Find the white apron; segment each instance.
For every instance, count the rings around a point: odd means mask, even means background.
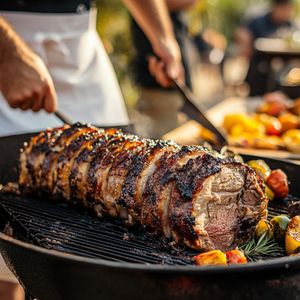
[[[82,14],[53,14],[0,12],[3,17],[8,21],[34,51],[39,54],[46,64],[52,76],[58,96],[58,106],[60,110],[75,121],[87,122],[99,125],[126,125],[129,121],[118,83],[111,64],[95,29],[95,10],[90,13],[86,12]],[[32,132],[54,126],[60,126],[61,122],[53,115],[42,112],[36,113],[23,111],[10,108],[0,93],[0,136],[26,132]],[[15,278],[6,267],[2,259],[0,257],[0,280],[16,282]]]
[[[85,12],[81,14],[60,14],[12,12],[0,12],[3,17],[12,25],[15,30],[36,53],[41,56],[48,68],[53,79],[57,93],[59,110],[69,116],[72,120],[91,123],[98,125],[125,125],[129,123],[128,117],[118,83],[111,64],[95,29],[96,11],[91,9],[91,13]],[[25,132],[31,132],[62,124],[54,115],[43,112],[36,113],[11,109],[0,93],[0,135],[6,135]]]

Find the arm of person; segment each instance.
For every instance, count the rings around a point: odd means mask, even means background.
[[[173,12],[176,11],[180,11],[185,10],[191,7],[196,4],[199,0],[166,0],[166,3],[169,11]]]
[[[151,73],[162,86],[166,87],[171,85],[171,81],[170,78],[182,81],[184,80],[184,73],[181,61],[181,56],[179,47],[175,38],[171,22],[166,4],[166,2],[161,0],[123,0],[130,11],[151,42],[153,50],[159,59],[152,57],[149,58],[149,68]]]
[[[4,97],[12,108],[19,108],[23,110],[31,109],[36,112],[42,109],[46,110],[48,112],[52,112],[56,111],[57,105],[57,99],[54,86],[50,75],[45,65],[39,56],[33,52],[2,17],[0,17],[0,89]]]
[[[246,27],[242,26],[241,26],[237,28],[235,32],[235,39],[237,46],[238,54],[245,57],[249,58],[252,56],[253,52],[253,37],[251,33]]]

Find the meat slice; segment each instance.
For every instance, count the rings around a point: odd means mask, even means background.
[[[265,216],[265,208],[266,198],[264,194],[264,189],[261,181],[253,172],[250,168],[243,164],[224,159],[217,158],[207,153],[201,157],[197,157],[188,161],[183,167],[177,169],[174,178],[175,182],[171,194],[171,199],[169,209],[169,222],[173,238],[178,242],[182,242],[193,248],[206,250],[217,249],[225,251],[236,246],[248,239],[258,221]],[[248,186],[251,181],[252,187]]]
[[[101,215],[103,212],[107,215],[111,208],[111,204],[104,200],[104,192],[106,188],[108,176],[109,171],[115,159],[118,154],[123,148],[126,143],[130,138],[118,131],[107,140],[102,149],[97,154],[92,161],[88,172],[87,183],[87,191],[89,200],[94,206],[97,215]]]
[[[55,185],[57,181],[57,170],[58,160],[62,152],[65,148],[69,146],[69,144],[79,136],[83,134],[83,131],[88,131],[91,127],[83,124],[77,123],[71,126],[66,126],[61,134],[57,138],[52,141],[51,147],[46,153],[44,160],[41,166],[41,182],[40,187],[42,191],[47,193],[52,196],[54,196],[54,191]]]
[[[105,147],[107,142],[107,138],[115,134],[116,130],[105,131],[99,129],[98,134],[96,139],[86,141],[79,151],[78,155],[74,160],[74,162],[70,172],[69,181],[72,199],[78,203],[82,204],[84,206],[88,207],[87,194],[87,180],[88,172],[90,168],[90,164],[94,157],[105,151]]]
[[[135,222],[141,222],[141,213],[143,204],[143,200],[142,195],[148,178],[152,176],[156,169],[156,163],[164,153],[171,152],[178,147],[174,142],[168,141],[147,141],[147,145],[132,162],[132,165],[128,172],[124,182],[121,194],[120,200],[118,201],[118,205],[123,208],[124,215],[122,217],[126,219],[128,224],[132,224]]]
[[[29,143],[24,143],[24,149],[21,149],[20,160],[20,167],[19,182],[23,187],[27,187],[27,189],[35,189],[40,186],[42,178],[42,165],[46,155],[48,151],[51,151],[54,141],[61,135],[63,131],[66,127],[62,128],[59,128],[55,130],[47,130],[42,132],[38,135],[33,137]]]
[[[157,162],[157,167],[152,176],[148,178],[143,194],[142,218],[141,223],[155,231],[162,231],[166,237],[170,237],[171,233],[169,223],[169,217],[168,219],[171,192],[174,184],[173,179],[176,168],[184,164],[191,159],[199,156],[207,152],[201,147],[183,147],[179,149],[165,153],[161,157]]]
[[[121,151],[117,154],[113,163],[108,173],[106,189],[103,191],[104,195],[105,201],[109,203],[109,214],[114,217],[119,216],[125,219],[128,215],[126,209],[117,204],[119,199],[120,199],[123,185],[125,179],[130,167],[138,156],[142,150],[145,146],[146,140],[141,140],[134,136],[132,136],[124,145]]]
[[[67,200],[70,200],[71,191],[70,186],[69,179],[73,165],[74,161],[80,152],[90,140],[94,140],[99,136],[99,132],[96,128],[88,127],[80,131],[80,134],[75,133],[72,140],[66,144],[65,148],[61,151],[59,156],[57,160],[56,174],[56,178],[53,193],[56,198],[61,197]]]

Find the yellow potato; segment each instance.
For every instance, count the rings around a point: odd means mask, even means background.
[[[244,121],[246,117],[247,119],[247,116],[242,114],[229,114],[224,117],[223,126],[227,132],[229,132],[233,126],[237,124],[245,122]]]
[[[227,259],[226,254],[219,250],[214,250],[204,253],[200,254],[194,257],[194,259],[197,265],[227,265]]]
[[[289,113],[284,113],[286,114],[280,115],[278,119],[282,126],[282,132],[284,132],[288,130],[295,129],[299,128],[299,117],[293,114]]]
[[[291,255],[297,252],[300,247],[300,216],[296,216],[292,218],[288,225],[285,236],[285,246],[287,255]]]
[[[255,233],[255,237],[257,240],[264,234],[269,234],[270,230],[270,227],[268,223],[264,220],[260,220],[256,226]]]
[[[300,129],[289,129],[291,130],[287,130],[282,136],[284,143],[287,149],[293,152],[300,153]]]

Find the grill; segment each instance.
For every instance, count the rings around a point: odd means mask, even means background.
[[[34,244],[48,249],[52,249],[90,258],[100,258],[112,261],[137,263],[146,264],[157,264],[180,265],[192,264],[192,257],[196,252],[183,248],[173,248],[168,242],[157,236],[150,234],[141,228],[128,229],[122,224],[115,220],[109,219],[96,219],[91,216],[79,212],[74,209],[65,207],[62,205],[56,205],[27,197],[14,195],[3,192],[0,196],[0,209],[1,219],[9,222],[10,227],[13,231],[13,235],[24,241],[29,241]]]
[[[21,282],[31,299],[50,300],[80,300],[84,299],[95,300],[103,299],[144,300],[234,300],[239,299],[250,300],[254,299],[261,300],[279,298],[283,300],[299,299],[300,291],[300,257],[283,257],[244,265],[207,267],[193,267],[190,257],[194,255],[193,251],[183,248],[178,248],[141,228],[127,228],[117,220],[105,219],[98,220],[80,210],[28,197],[0,193],[0,226],[5,227],[6,236],[0,232],[0,250],[6,261]],[[0,138],[0,182],[17,181],[17,166],[19,149],[24,141],[28,140],[30,134]],[[272,169],[281,168],[289,175],[291,195],[299,196],[299,182],[300,166],[291,163],[270,159],[265,159]],[[286,212],[281,204],[272,202],[269,212],[269,217]],[[247,156],[246,160],[257,159],[261,157]],[[7,235],[12,235],[17,238],[12,238]]]
[[[140,227],[132,228],[127,228],[120,221],[108,218],[96,219],[86,213],[82,213],[73,208],[67,207],[63,204],[56,205],[43,201],[29,197],[19,196],[7,193],[0,193],[0,216],[1,220],[5,220],[6,232],[11,232],[16,237],[21,240],[30,242],[43,248],[55,250],[90,258],[99,258],[111,261],[128,263],[151,264],[182,265],[188,265],[193,264],[192,258],[197,252],[181,246],[172,247],[172,244],[160,236],[152,234]],[[288,212],[279,205],[273,207],[269,207],[269,218],[279,214],[285,214]]]

